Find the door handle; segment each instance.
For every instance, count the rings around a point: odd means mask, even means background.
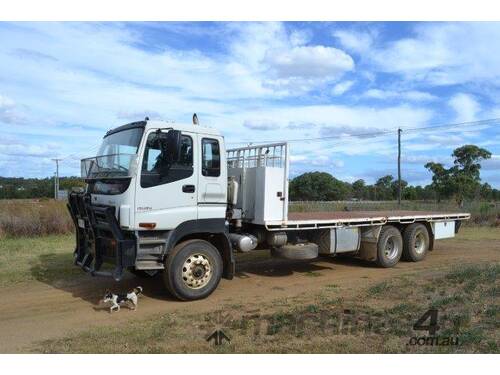
[[[182,187],[182,191],[185,193],[194,193],[195,191],[195,186],[193,185],[183,185]]]

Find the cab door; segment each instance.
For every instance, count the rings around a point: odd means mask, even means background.
[[[220,136],[205,135],[199,134],[199,143],[200,152],[198,157],[200,165],[199,180],[198,203],[198,215],[199,219],[216,219],[225,218],[227,199],[227,173],[225,153],[223,140]]]
[[[146,142],[142,149],[142,156],[139,162],[139,170],[136,187],[136,211],[135,220],[137,229],[151,228],[151,223],[154,223],[154,229],[158,230],[165,229],[173,229],[185,221],[196,220],[198,216],[197,201],[197,193],[199,162],[196,147],[198,141],[197,134],[188,132],[181,132],[181,143],[179,160],[173,163],[169,162],[166,140],[166,130],[151,130],[146,136]]]

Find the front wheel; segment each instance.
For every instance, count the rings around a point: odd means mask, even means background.
[[[168,255],[165,261],[165,271],[163,275],[164,282],[168,290],[177,298],[183,300],[193,300],[205,298],[213,292],[219,284],[222,274],[223,264],[221,256],[219,252],[213,245],[206,241],[202,240],[188,240],[175,246]]]
[[[377,245],[377,262],[379,266],[386,268],[392,267],[396,265],[399,261],[401,257],[403,249],[403,240],[400,231],[395,227],[390,225],[386,225],[382,227]]]

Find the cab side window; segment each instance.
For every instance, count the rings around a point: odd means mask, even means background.
[[[147,141],[142,164],[141,181],[141,187],[146,188],[169,183],[190,177],[193,173],[193,141],[191,137],[186,135],[181,135],[181,144],[179,161],[172,162],[169,158],[166,147],[167,147],[165,133],[160,133],[156,132],[149,134]]]
[[[219,143],[216,139],[204,138],[202,140],[202,176],[216,177],[220,176],[220,150]]]

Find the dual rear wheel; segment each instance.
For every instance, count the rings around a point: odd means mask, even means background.
[[[391,225],[386,225],[382,227],[377,245],[377,264],[382,267],[387,268],[395,266],[401,258],[414,262],[423,260],[428,252],[430,241],[428,230],[425,225],[418,223],[408,225],[404,230],[402,235],[399,229]]]
[[[404,260],[415,262],[423,260],[426,256],[429,249],[430,243],[430,238],[428,230],[426,226],[417,222],[406,227],[403,233],[403,240],[404,244],[402,256]]]

